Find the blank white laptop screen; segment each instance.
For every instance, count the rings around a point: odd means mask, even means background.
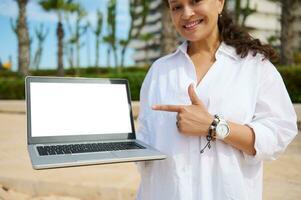
[[[32,137],[55,136],[84,135],[96,134],[131,133],[132,131],[131,125],[130,110],[128,102],[127,93],[125,84],[115,84],[79,83],[38,83],[34,82],[30,83],[31,131]]]

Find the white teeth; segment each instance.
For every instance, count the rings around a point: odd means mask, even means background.
[[[195,21],[191,23],[184,25],[185,28],[190,28],[200,23],[202,20],[199,20]]]

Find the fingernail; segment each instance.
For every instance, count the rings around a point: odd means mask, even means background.
[[[157,107],[158,106],[154,105],[153,104],[152,109],[156,109]]]

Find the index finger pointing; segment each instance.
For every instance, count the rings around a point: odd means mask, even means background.
[[[156,105],[152,106],[152,109],[155,110],[163,111],[172,112],[180,112],[182,107],[183,106],[175,105]]]

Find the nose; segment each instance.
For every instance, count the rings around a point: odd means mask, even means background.
[[[194,11],[192,7],[188,5],[184,7],[182,18],[185,20],[190,19],[190,17],[194,15]]]

